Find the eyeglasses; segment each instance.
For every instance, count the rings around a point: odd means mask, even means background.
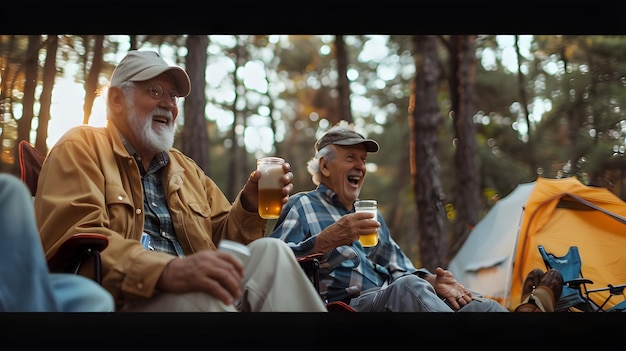
[[[148,90],[152,98],[159,100],[163,98],[164,94],[164,91],[162,86],[157,84],[152,84],[149,88]],[[178,103],[178,100],[180,96],[178,92],[175,90],[170,90],[169,93],[170,100],[176,104]]]

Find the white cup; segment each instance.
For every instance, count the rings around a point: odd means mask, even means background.
[[[218,250],[224,252],[228,252],[232,254],[243,263],[246,264],[250,255],[250,249],[245,245],[235,241],[228,240],[222,239],[218,246]]]

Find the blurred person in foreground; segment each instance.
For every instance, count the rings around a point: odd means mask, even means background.
[[[35,211],[46,256],[53,255],[62,243],[75,233],[88,232],[106,234],[110,245],[102,252],[103,268],[103,285],[114,297],[119,311],[138,311],[179,312],[188,311],[223,312],[294,311],[301,312],[328,311],[286,244],[274,238],[265,238],[266,221],[257,214],[257,184],[261,174],[254,170],[232,204],[213,181],[192,159],[173,148],[179,97],[187,97],[191,88],[189,76],[181,67],[171,66],[154,51],[128,51],[113,72],[106,99],[107,125],[101,128],[83,125],[75,127],[64,134],[49,152],[41,171],[35,202]],[[246,266],[232,254],[215,250],[223,238],[247,244],[251,253]],[[284,164],[281,178],[285,203],[293,187],[290,164]],[[147,243],[142,245],[142,234]]]
[[[113,312],[115,308],[112,296],[95,281],[82,276],[68,273],[50,273],[42,247],[36,224],[30,192],[24,183],[17,177],[5,173],[0,176],[0,312]]]
[[[322,253],[320,268],[320,289],[328,302],[342,301],[358,312],[509,312],[494,300],[485,298],[466,288],[456,280],[452,273],[440,267],[432,273],[424,268],[417,269],[393,239],[383,218],[378,211],[377,218],[368,213],[354,213],[353,204],[358,198],[365,179],[367,155],[379,151],[379,144],[374,140],[365,138],[356,132],[352,124],[342,121],[326,132],[315,144],[315,156],[307,162],[307,168],[317,189],[293,194],[283,208],[270,236],[281,239],[289,244],[296,256],[304,256],[316,253]],[[363,247],[359,241],[360,234],[367,234],[373,231],[378,231],[379,241],[375,247]],[[541,312],[533,306],[526,306],[528,311]],[[532,283],[540,285],[540,278]]]

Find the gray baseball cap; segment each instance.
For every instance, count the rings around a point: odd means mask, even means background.
[[[127,54],[119,63],[113,72],[110,83],[111,86],[117,86],[126,81],[145,81],[153,78],[169,70],[174,78],[176,87],[181,97],[185,97],[189,95],[191,88],[190,78],[184,69],[180,67],[170,65],[154,51],[146,51],[131,50]]]
[[[379,149],[379,145],[374,139],[366,139],[360,134],[352,130],[340,128],[342,129],[335,129],[324,134],[315,144],[315,148],[316,152],[331,144],[340,145],[349,145],[364,144],[367,152],[371,152],[376,153]]]

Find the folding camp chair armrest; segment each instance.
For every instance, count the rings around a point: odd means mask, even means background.
[[[564,285],[574,289],[580,289],[580,286],[586,284],[593,284],[593,281],[590,280],[585,278],[575,278],[577,279],[567,280],[569,281],[564,281]]]
[[[322,257],[323,255],[323,253],[313,253],[308,255],[297,257],[296,260],[300,262],[301,261],[305,261],[313,259],[318,259]]]
[[[57,273],[70,273],[77,274],[84,260],[90,257],[94,257],[94,280],[101,284],[101,261],[100,254],[108,245],[108,237],[102,234],[88,233],[80,233],[72,236],[62,244],[57,251],[48,261],[48,265],[50,272]]]
[[[334,301],[326,304],[326,306],[329,312],[355,312],[355,310],[347,304],[341,301]]]
[[[610,284],[608,285],[611,296],[612,295],[623,295],[624,289],[626,286],[626,284],[624,284],[616,286]]]
[[[608,290],[609,291],[611,295],[622,295],[626,286],[626,284],[619,285],[615,286],[610,284],[609,283],[607,287],[606,287],[588,290],[587,292],[590,293],[604,291]]]
[[[296,259],[299,264],[307,276],[311,281],[318,293],[320,288],[319,279],[319,260],[323,255],[323,253],[315,253],[305,256],[297,257]]]

